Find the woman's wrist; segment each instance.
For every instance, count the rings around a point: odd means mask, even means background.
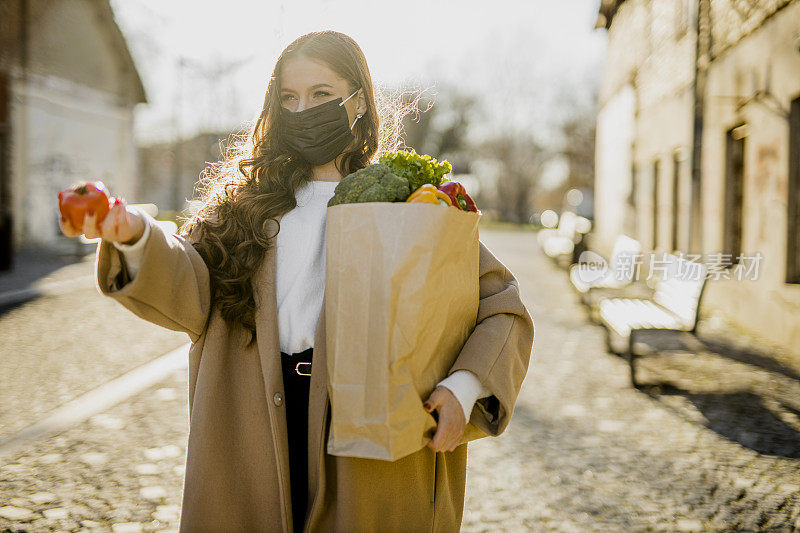
[[[128,241],[120,241],[120,244],[127,246],[131,246],[137,243],[138,241],[142,236],[141,234]]]
[[[461,406],[465,416],[466,420],[469,420],[472,409],[476,401],[486,389],[482,385],[478,377],[472,372],[468,370],[462,369],[456,371],[438,383],[437,386],[442,386],[450,390],[456,398]]]
[[[129,253],[140,252],[143,250],[145,242],[148,238],[150,231],[150,225],[142,219],[143,230],[136,233],[139,233],[138,237],[125,241],[113,241],[114,246],[124,252]]]
[[[137,222],[133,225],[137,228],[132,238],[125,241],[119,241],[120,244],[124,246],[133,246],[144,236],[146,228],[146,223],[143,219],[142,215],[137,211],[133,217]]]

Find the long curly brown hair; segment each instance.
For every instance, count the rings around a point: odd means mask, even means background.
[[[373,84],[364,54],[355,41],[347,35],[333,31],[320,31],[302,35],[286,47],[278,58],[269,81],[262,110],[249,132],[233,135],[223,158],[205,169],[195,188],[200,198],[193,203],[201,207],[190,217],[185,218],[178,234],[187,237],[205,261],[211,277],[212,306],[218,306],[222,317],[231,325],[240,325],[251,332],[250,343],[255,341],[255,302],[251,280],[281,227],[276,218],[297,206],[295,192],[312,178],[312,165],[288,151],[280,142],[280,70],[288,59],[299,55],[323,62],[348,83],[351,92],[363,87],[367,107],[365,113],[352,130],[356,140],[336,164],[343,177],[376,161],[383,152],[396,149],[401,144],[402,116],[415,111],[419,96],[409,99],[380,93],[377,106]]]

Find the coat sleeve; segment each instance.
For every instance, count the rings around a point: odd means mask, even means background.
[[[521,300],[518,280],[504,264],[496,258],[484,244],[479,241],[479,304],[476,325],[464,344],[448,374],[464,369],[472,371],[491,394],[476,401],[461,443],[482,437],[500,435],[508,425],[519,392],[530,362],[534,335],[534,324],[531,316]]]
[[[135,277],[131,276],[124,254],[109,241],[101,239],[96,250],[95,270],[97,287],[101,294],[113,298],[140,318],[168,329],[187,333],[192,342],[197,342],[205,329],[210,312],[211,295],[210,274],[204,261],[192,244],[192,238],[170,233],[161,227],[153,217],[142,211],[150,234],[142,249],[140,265]]]

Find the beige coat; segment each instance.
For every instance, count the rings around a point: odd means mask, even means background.
[[[189,239],[166,232],[148,215],[151,230],[137,275],[131,281],[123,256],[110,242],[103,240],[98,245],[95,264],[98,289],[140,317],[163,327],[188,333],[192,343],[189,355],[189,434],[180,526],[181,533],[201,531],[292,531],[288,446],[277,320],[274,247],[269,250],[254,280],[256,304],[257,343],[247,349],[248,333],[242,327],[229,328],[215,306],[212,310],[208,269]],[[458,531],[461,524],[465,492],[467,441],[501,434],[508,424],[529,363],[534,332],[532,319],[521,301],[516,277],[480,242],[480,298],[477,324],[449,372],[465,368],[475,373],[494,395],[477,401],[461,444],[452,452],[433,452],[428,446],[395,462],[334,456],[325,452],[330,413],[326,382],[324,303],[315,335],[309,406],[309,504],[305,531]]]

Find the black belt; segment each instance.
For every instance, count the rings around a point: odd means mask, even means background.
[[[293,372],[297,375],[311,377],[311,361],[313,350],[313,348],[309,348],[301,352],[290,354],[283,352],[281,352],[282,357],[284,357],[288,360],[293,363],[297,361],[294,365]]]

